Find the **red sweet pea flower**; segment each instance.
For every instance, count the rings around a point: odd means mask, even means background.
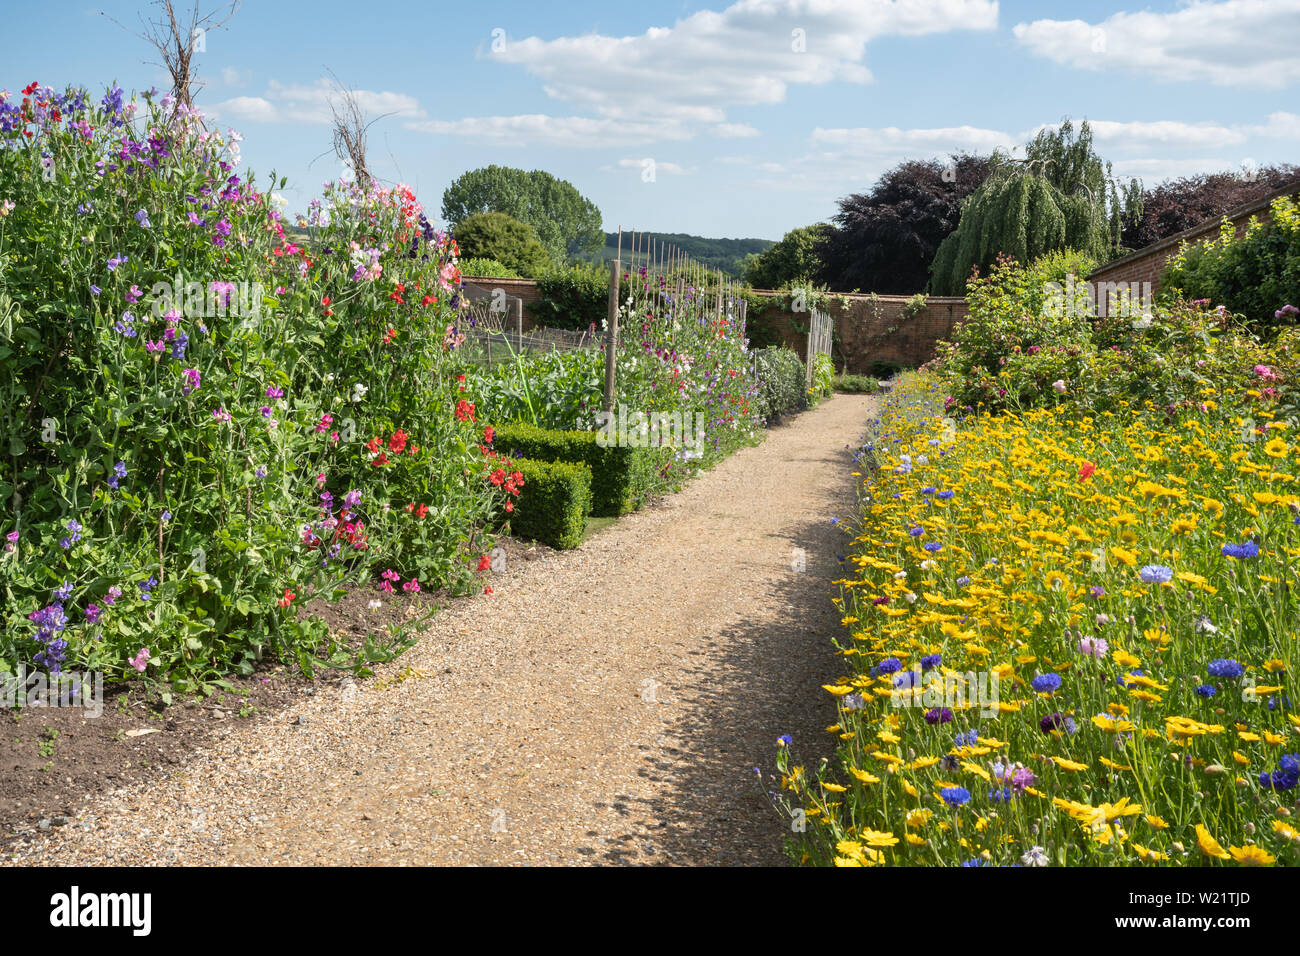
[[[437,303],[437,296],[425,295],[421,300],[421,307],[427,307]]]
[[[400,429],[393,434],[388,443],[388,447],[394,452],[399,454],[406,448],[409,436]]]
[[[481,555],[478,564],[477,571],[481,572],[489,569],[491,565],[490,558],[486,555]]]
[[[491,426],[486,426],[484,430],[484,441],[488,444],[492,444],[495,436],[495,429]]]
[[[1096,469],[1096,465],[1093,463],[1085,461],[1079,469],[1079,481],[1085,481],[1095,473]]]
[[[474,421],[475,413],[475,408],[474,404],[462,399],[457,402],[455,413],[457,419],[463,421]]]
[[[280,607],[287,607],[298,596],[290,590],[286,588],[283,597],[278,603]]]

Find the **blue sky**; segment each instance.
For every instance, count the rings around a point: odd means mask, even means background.
[[[834,214],[836,198],[868,188],[880,172],[902,160],[1018,145],[1043,124],[1087,118],[1094,124],[1099,152],[1124,176],[1137,175],[1149,185],[1171,176],[1300,160],[1300,56],[1300,0],[1075,3],[966,0],[744,0],[740,2],[447,2],[246,0],[224,30],[207,35],[196,62],[204,84],[195,101],[222,126],[239,129],[246,168],[290,177],[285,196],[298,212],[341,167],[330,151],[328,70],[355,89],[371,117],[389,114],[372,126],[369,160],[378,177],[411,184],[436,219],[444,187],[464,170],[493,163],[546,170],[571,182],[601,207],[606,227],[767,239]],[[137,28],[145,0],[96,6],[59,2],[12,8],[0,87],[13,91],[31,81],[102,88],[114,80],[129,90],[168,86],[148,47],[97,11]]]

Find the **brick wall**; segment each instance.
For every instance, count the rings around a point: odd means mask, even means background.
[[[1223,217],[1206,220],[1182,232],[1106,264],[1093,272],[1088,278],[1090,282],[1151,283],[1152,292],[1158,290],[1160,277],[1170,258],[1176,255],[1182,242],[1198,243],[1218,236]],[[1271,202],[1280,197],[1300,193],[1300,184],[1293,183],[1288,187],[1229,211],[1224,215],[1232,223],[1237,236],[1244,232],[1252,218],[1264,223],[1271,219]]]
[[[835,321],[834,360],[837,369],[866,374],[876,362],[902,367],[916,367],[934,358],[936,342],[950,337],[956,324],[969,313],[965,298],[931,297],[922,313],[905,321],[901,317],[907,296],[883,296],[847,295],[847,307],[840,305],[840,295],[833,298],[827,310]],[[808,315],[796,315],[774,307],[749,315],[750,328],[756,320],[769,326],[779,341],[802,355],[806,353],[806,333],[797,330],[807,326]],[[760,295],[775,296],[779,293],[759,290]]]
[[[841,307],[838,295],[827,309],[835,321],[834,358],[837,370],[867,373],[875,361],[901,367],[916,367],[933,358],[936,341],[949,337],[955,324],[968,313],[964,298],[930,297],[924,312],[905,322],[900,317],[907,296],[878,296],[874,304],[867,295],[847,295],[848,307]],[[806,351],[806,333],[797,330],[807,327],[808,316],[790,313],[774,307],[749,314],[750,328],[757,321],[768,325],[776,340],[804,355]],[[480,277],[465,277],[465,282],[488,292],[500,288],[509,296],[518,297],[524,302],[524,327],[527,331],[540,325],[528,307],[541,299],[536,284],[532,279]],[[756,290],[761,296],[776,297],[776,291]]]
[[[523,325],[525,331],[534,328],[540,324],[529,308],[530,304],[538,302],[541,296],[534,280],[518,278],[475,277],[463,276],[464,282],[476,286],[489,293],[496,289],[502,289],[507,296],[520,298],[523,303]]]

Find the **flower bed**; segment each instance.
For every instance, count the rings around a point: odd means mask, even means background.
[[[286,234],[275,194],[239,173],[238,135],[204,129],[197,116],[164,98],[130,102],[116,86],[98,100],[81,90],[32,86],[0,100],[0,424],[0,594],[0,665],[103,671],[108,680],[150,673],[186,690],[234,668],[246,673],[268,651],[305,668],[348,661],[319,620],[298,617],[299,604],[384,571],[386,588],[471,587],[482,539],[512,493],[492,476],[507,468],[483,442],[482,426],[448,369],[456,338],[458,272],[453,240],[431,228],[410,189],[332,183],[309,216],[310,241],[299,244]]]
[[[839,706],[837,757],[820,779],[791,763],[790,747],[781,746],[778,760],[808,825],[794,849],[805,861],[841,865],[1105,865],[1299,862],[1300,717],[1295,713],[1300,603],[1296,582],[1297,433],[1252,393],[1206,388],[1204,407],[1170,417],[1148,404],[1090,416],[1058,408],[945,420],[942,383],[924,375],[906,377],[886,401],[863,465],[861,519],[842,585],[844,674],[826,686]]]

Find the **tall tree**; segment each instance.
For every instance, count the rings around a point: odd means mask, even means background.
[[[984,181],[990,169],[988,157],[954,153],[946,164],[936,160],[908,160],[885,172],[869,192],[851,195],[839,200],[839,211],[832,220],[836,227],[829,231],[818,251],[824,263],[820,280],[836,291],[864,290],[884,294],[911,294],[923,290],[929,279],[929,269],[940,243],[958,227],[962,201]]]
[[[1132,249],[1139,249],[1174,235],[1210,219],[1220,217],[1230,210],[1267,195],[1300,180],[1300,165],[1280,164],[1252,170],[1248,175],[1229,172],[1197,175],[1168,180],[1144,193],[1142,215],[1124,229],[1123,244]]]
[[[555,260],[562,261],[580,252],[593,252],[600,249],[604,242],[601,213],[594,203],[585,197],[570,183],[541,170],[530,171],[494,165],[468,171],[452,182],[443,194],[442,217],[453,228],[473,213],[496,211],[504,213],[534,228],[543,244]]]
[[[1141,213],[1141,183],[1135,179],[1122,186],[1112,177],[1110,164],[1102,161],[1093,150],[1091,128],[1085,120],[1076,133],[1068,119],[1059,128],[1042,130],[1026,147],[1026,158],[1018,161],[1002,153],[994,153],[990,175],[965,201],[957,229],[941,243],[931,268],[931,292],[943,295],[962,295],[972,269],[987,270],[1001,253],[1026,263],[1046,253],[1068,248],[1080,251],[1103,263],[1121,253],[1120,239],[1124,223]]]
[[[796,280],[814,280],[822,270],[822,263],[817,250],[832,228],[823,222],[808,226],[797,228],[786,233],[782,240],[761,253],[747,255],[744,264],[744,280],[754,288],[779,289]]]

